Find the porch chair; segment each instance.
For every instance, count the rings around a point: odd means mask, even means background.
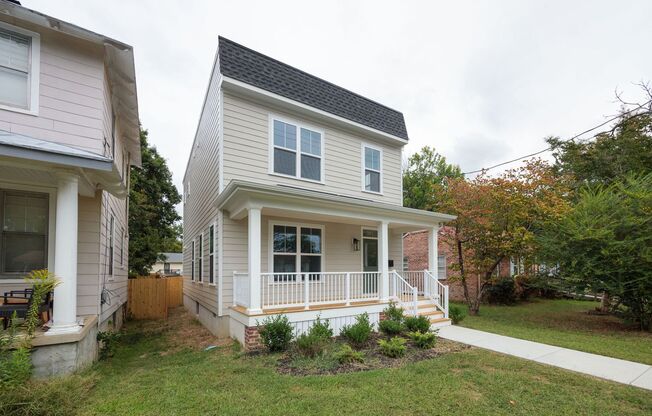
[[[3,303],[0,307],[0,317],[3,321],[3,328],[5,331],[8,327],[10,322],[15,312],[17,318],[26,319],[28,311],[33,301],[33,289],[26,289],[24,290],[16,290],[4,293],[3,299]],[[39,307],[39,313],[43,322],[49,322],[50,310],[52,303],[52,293],[47,293],[43,301]]]

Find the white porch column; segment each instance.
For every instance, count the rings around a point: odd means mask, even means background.
[[[78,332],[81,328],[77,323],[77,265],[78,213],[78,176],[71,173],[58,173],[56,205],[54,273],[62,282],[54,289],[53,325],[45,335]]]
[[[252,313],[258,313],[262,312],[261,303],[261,281],[260,277],[261,267],[261,208],[248,208],[248,270],[250,282],[250,306],[249,311]]]
[[[388,251],[388,222],[384,221],[380,223],[378,230],[378,259],[380,276],[379,295],[381,301],[387,301],[389,298],[389,271],[388,262],[389,256]]]
[[[437,279],[439,279],[438,272],[438,236],[439,226],[435,226],[428,230],[428,262],[429,270],[433,276]]]

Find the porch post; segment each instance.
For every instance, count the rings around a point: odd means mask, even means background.
[[[260,276],[261,270],[261,209],[257,207],[248,209],[248,270],[250,282],[250,289],[249,312],[256,313],[262,312],[261,303],[261,280]]]
[[[433,276],[437,279],[439,279],[438,272],[438,236],[439,226],[435,226],[428,230],[428,262],[429,270]]]
[[[381,301],[387,301],[389,298],[389,270],[388,261],[389,257],[388,250],[388,222],[382,221],[378,228],[378,259],[380,276],[379,295]]]
[[[78,176],[73,173],[57,173],[57,189],[55,221],[55,240],[54,273],[62,281],[54,290],[53,325],[46,333],[46,335],[53,335],[78,332],[81,328],[77,322],[77,260],[78,218]]]

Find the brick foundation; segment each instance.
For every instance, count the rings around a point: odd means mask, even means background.
[[[263,348],[260,335],[258,326],[246,326],[244,336],[244,347],[245,351],[252,351],[259,350]]]

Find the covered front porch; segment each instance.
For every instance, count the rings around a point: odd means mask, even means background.
[[[261,185],[242,182],[232,182],[220,196],[219,207],[229,219],[246,223],[247,243],[247,270],[232,270],[232,309],[248,316],[298,312],[382,306],[392,301],[398,302],[409,314],[436,313],[442,317],[447,317],[447,288],[437,280],[437,232],[441,224],[451,220],[451,216],[354,198],[278,186]],[[423,229],[429,229],[429,266],[427,270],[403,271],[402,233]]]

